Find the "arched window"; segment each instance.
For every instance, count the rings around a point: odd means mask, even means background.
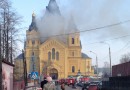
[[[34,56],[34,52],[32,52],[32,56]]]
[[[90,62],[88,60],[88,65],[90,65]]]
[[[72,52],[72,56],[74,56],[74,52]]]
[[[72,67],[72,71],[74,74],[75,70],[75,67],[73,65]]]
[[[56,60],[59,60],[59,52],[56,52]]]
[[[35,44],[35,40],[32,40],[32,44],[34,45]]]
[[[51,52],[48,52],[48,60],[51,60]]]
[[[72,44],[74,44],[74,38],[72,38]]]
[[[52,59],[55,59],[55,49],[53,47],[52,52]]]

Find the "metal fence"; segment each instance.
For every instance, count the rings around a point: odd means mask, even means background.
[[[122,76],[120,77],[111,77],[110,76],[109,81],[103,81],[102,84],[102,90],[130,90],[130,76]]]

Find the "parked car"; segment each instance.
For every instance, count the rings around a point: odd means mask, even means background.
[[[83,85],[82,90],[88,90],[90,83],[91,82],[87,82],[83,83]]]
[[[83,87],[84,82],[80,81],[77,83],[78,86]]]
[[[89,85],[89,86],[88,90],[98,90],[98,89],[97,85]]]
[[[101,90],[102,86],[102,82],[100,81],[94,81],[90,83],[89,88],[88,90]]]

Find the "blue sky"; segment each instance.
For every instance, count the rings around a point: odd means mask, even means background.
[[[60,8],[62,15],[66,17],[68,15],[73,15],[77,26],[79,29],[80,30],[85,30],[89,29],[103,26],[119,22],[121,21],[130,20],[130,9],[129,4],[130,6],[130,0],[57,0],[57,2]],[[123,36],[123,35],[127,35],[130,34],[130,22],[124,24],[113,27],[107,28],[89,32],[81,33],[81,39],[83,48],[82,51],[92,57],[93,61],[92,62],[94,66],[95,64],[95,55],[89,52],[90,51],[97,53],[99,65],[99,67],[102,67],[103,66],[105,61],[109,62],[108,50],[108,46],[106,44],[96,43],[94,42],[98,42],[106,40],[110,40],[111,41],[105,41],[110,44],[111,48],[112,55],[112,65],[119,63],[120,56],[130,51],[130,43],[127,43],[130,41],[130,37],[127,37],[114,40],[111,40],[110,39]],[[23,29],[23,34],[25,34],[31,22],[31,16],[33,11],[37,14],[35,15],[39,17],[45,14],[44,13],[44,12],[49,0],[11,0],[12,4],[12,5],[21,16],[23,16],[23,22],[21,23],[21,27],[25,27],[24,31]]]

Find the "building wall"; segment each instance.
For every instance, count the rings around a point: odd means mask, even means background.
[[[39,33],[33,30],[33,31],[29,32],[31,33],[27,32],[26,49],[25,47],[26,54],[27,68],[27,72],[30,73],[31,61],[32,54],[34,51],[34,56],[38,58],[35,60],[36,68],[36,72],[37,70],[40,74],[41,75],[49,74],[50,70],[54,68],[58,71],[58,78],[65,78],[69,76],[74,76],[78,74],[79,69],[82,74],[83,75],[88,75],[93,74],[91,67],[91,59],[89,58],[83,58],[81,55],[81,50],[79,34],[71,35],[68,36],[68,44],[66,45],[60,41],[55,38],[48,38],[44,43],[40,43],[40,40],[36,39],[38,38],[33,38],[32,36],[34,36],[36,37],[38,34]],[[55,50],[55,52],[59,52],[59,60],[53,59],[49,60],[48,56],[48,52],[52,52],[53,47]],[[76,67],[75,68],[74,72],[72,72],[72,66]],[[31,44],[33,43],[34,40],[35,42],[35,44]],[[71,42],[73,42],[72,40],[74,39],[74,43]],[[31,38],[29,37],[30,35],[32,37]],[[90,73],[87,73],[88,72]]]
[[[43,66],[47,66],[43,64],[45,63],[43,62],[48,62],[49,66],[46,67],[49,68],[49,67],[57,69],[59,73],[59,76],[65,77],[65,60],[66,62],[65,58],[66,60],[65,55],[66,47],[64,46],[56,40],[54,39],[50,39],[48,40],[41,45],[40,48],[40,56],[39,54],[41,66],[40,69],[40,74],[42,74],[43,70],[43,68],[46,68]],[[52,55],[52,50],[54,47],[55,51],[55,52],[59,52],[59,60],[56,60],[56,56],[55,59],[52,59],[52,56],[50,61],[49,59],[48,61],[48,52],[51,52]]]
[[[39,61],[40,63],[39,58],[39,51],[40,41],[38,35],[39,37],[39,33],[34,30],[30,32],[27,31],[26,33],[27,35],[26,34],[27,39],[26,40],[26,45],[25,50],[26,56],[25,54],[27,65],[27,73],[30,73],[31,71],[35,71],[39,72],[40,71],[39,66],[40,65]],[[33,68],[33,64],[32,66],[33,61],[31,60],[34,60],[35,66],[34,70]]]
[[[14,66],[15,64],[14,71],[14,78],[15,80],[19,80],[22,79],[24,74],[22,73],[24,73],[23,64],[23,60],[21,59],[18,60],[18,59],[14,61]]]

